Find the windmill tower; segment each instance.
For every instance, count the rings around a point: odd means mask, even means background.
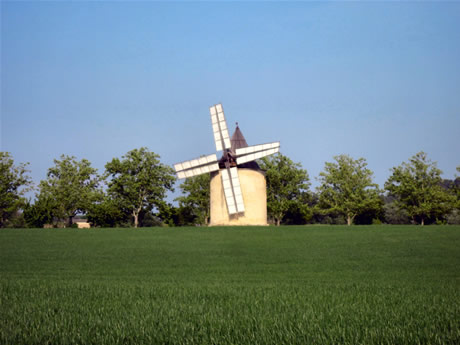
[[[216,147],[216,151],[223,151],[222,158],[218,160],[216,154],[207,155],[193,160],[180,163],[174,165],[178,178],[185,178],[211,172],[211,220],[210,225],[267,225],[266,210],[266,190],[265,177],[254,160],[279,152],[280,142],[274,142],[252,146],[248,146],[237,124],[235,132],[230,140],[228,133],[227,125],[222,105],[218,104],[210,107],[211,119]]]

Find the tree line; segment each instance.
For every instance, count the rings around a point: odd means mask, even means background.
[[[160,161],[160,156],[144,147],[130,151],[120,158],[114,158],[105,165],[105,171],[100,175],[87,159],[78,160],[72,156],[62,155],[47,172],[47,177],[36,186],[32,183],[26,163],[15,164],[9,152],[0,152],[0,188],[0,227],[42,227],[46,225],[56,227],[72,226],[74,217],[84,215],[93,226],[114,227],[208,225],[210,215],[210,175],[206,174],[186,179],[179,187],[181,192],[176,205],[166,202],[167,191],[173,191],[176,180],[173,169]],[[460,176],[451,180],[441,179],[442,170],[421,151],[393,169],[382,190],[373,180],[373,174],[364,158],[354,159],[347,155],[334,156],[332,162],[326,162],[323,170],[318,177],[319,186],[313,192],[307,170],[280,153],[257,161],[267,177],[267,210],[270,224],[292,224],[460,224]],[[35,189],[35,197],[33,201],[24,195]]]

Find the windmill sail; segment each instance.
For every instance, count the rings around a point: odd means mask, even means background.
[[[229,137],[227,125],[224,114],[222,104],[218,104],[210,107],[210,112],[213,131],[216,148],[217,151],[221,151],[224,149],[230,149],[231,145]]]
[[[261,158],[279,152],[280,144],[279,142],[275,142],[271,143],[263,144],[251,146],[236,149],[236,160],[237,164],[241,164]]]
[[[206,173],[207,173],[219,170],[219,167],[217,161],[217,157],[215,153],[210,155],[201,157],[196,159],[175,164],[174,166],[177,175],[179,179],[191,177]]]
[[[242,194],[241,187],[238,174],[236,167],[222,169],[222,182],[229,215],[240,213],[244,213],[244,204]]]

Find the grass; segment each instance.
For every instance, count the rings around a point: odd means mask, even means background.
[[[57,229],[0,230],[0,344],[460,344],[460,226],[361,226],[357,227],[325,226],[293,227],[143,229]]]

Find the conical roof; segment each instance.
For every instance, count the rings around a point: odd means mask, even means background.
[[[236,128],[231,138],[231,149],[234,154],[236,150],[236,149],[241,148],[247,147],[249,146],[246,141],[240,129],[239,128],[238,123],[236,123]],[[260,170],[260,168],[258,164],[254,161],[249,162],[238,165],[239,168],[247,168],[251,169]]]
[[[249,146],[246,141],[237,123],[235,131],[232,136],[231,139],[231,148],[234,153],[236,150],[237,149],[247,147]]]

